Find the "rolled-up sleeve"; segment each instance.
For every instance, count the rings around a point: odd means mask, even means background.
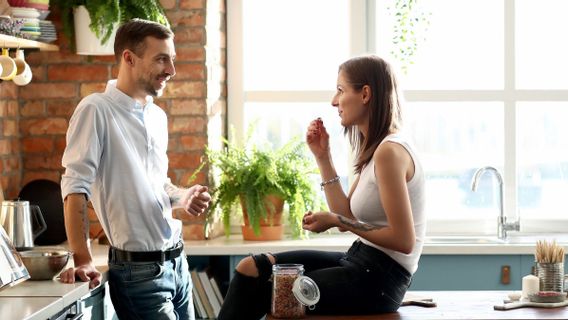
[[[95,180],[101,156],[102,148],[101,144],[103,140],[101,135],[104,131],[104,125],[95,103],[83,100],[77,107],[70,121],[66,137],[66,147],[62,159],[62,165],[65,169],[61,182],[62,196],[64,200],[69,194],[78,193],[85,193],[90,200],[91,197],[91,186]]]

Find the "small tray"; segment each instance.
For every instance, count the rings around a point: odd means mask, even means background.
[[[551,303],[562,302],[566,300],[566,296],[567,296],[566,292],[543,291],[542,291],[538,291],[540,292],[529,294],[529,301],[531,302],[542,303]]]

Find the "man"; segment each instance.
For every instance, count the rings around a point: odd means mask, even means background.
[[[166,114],[152,100],[161,95],[168,80],[175,75],[175,51],[172,31],[157,23],[136,19],[122,25],[117,32],[114,46],[115,56],[119,64],[118,78],[108,82],[105,92],[92,94],[82,99],[72,116],[67,134],[67,145],[62,161],[66,170],[62,178],[62,194],[64,201],[65,225],[70,247],[74,254],[75,267],[65,270],[60,277],[62,282],[73,283],[75,278],[90,282],[91,289],[101,283],[101,273],[94,267],[88,241],[87,202],[90,198],[111,245],[109,252],[109,281],[111,298],[119,319],[194,319],[190,277],[183,249],[181,222],[172,217],[172,208],[184,208],[187,214],[200,215],[205,211],[211,198],[205,186],[195,185],[187,189],[175,187],[167,177],[168,164],[167,151],[168,136]]]

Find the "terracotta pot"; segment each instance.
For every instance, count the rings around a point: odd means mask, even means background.
[[[243,198],[241,196],[241,205],[243,212],[243,217],[244,223],[241,227],[244,240],[262,241],[269,240],[281,240],[283,236],[282,213],[284,205],[284,201],[281,197],[274,195],[269,195],[265,197],[265,207],[268,214],[266,219],[260,219],[260,234],[256,235],[250,225],[246,208]]]

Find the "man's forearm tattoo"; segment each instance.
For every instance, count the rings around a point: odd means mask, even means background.
[[[172,206],[180,201],[181,197],[180,198],[179,190],[172,185],[168,184],[165,185],[165,190],[169,197],[170,201],[170,203]]]
[[[81,225],[82,230],[81,230],[84,237],[85,242],[89,239],[89,230],[90,224],[87,212],[87,204],[85,201],[79,211],[79,214],[82,220],[82,224]]]
[[[370,231],[380,229],[380,227],[367,224],[356,221],[345,217],[338,214],[338,218],[341,223],[352,228],[356,230],[363,231]]]

